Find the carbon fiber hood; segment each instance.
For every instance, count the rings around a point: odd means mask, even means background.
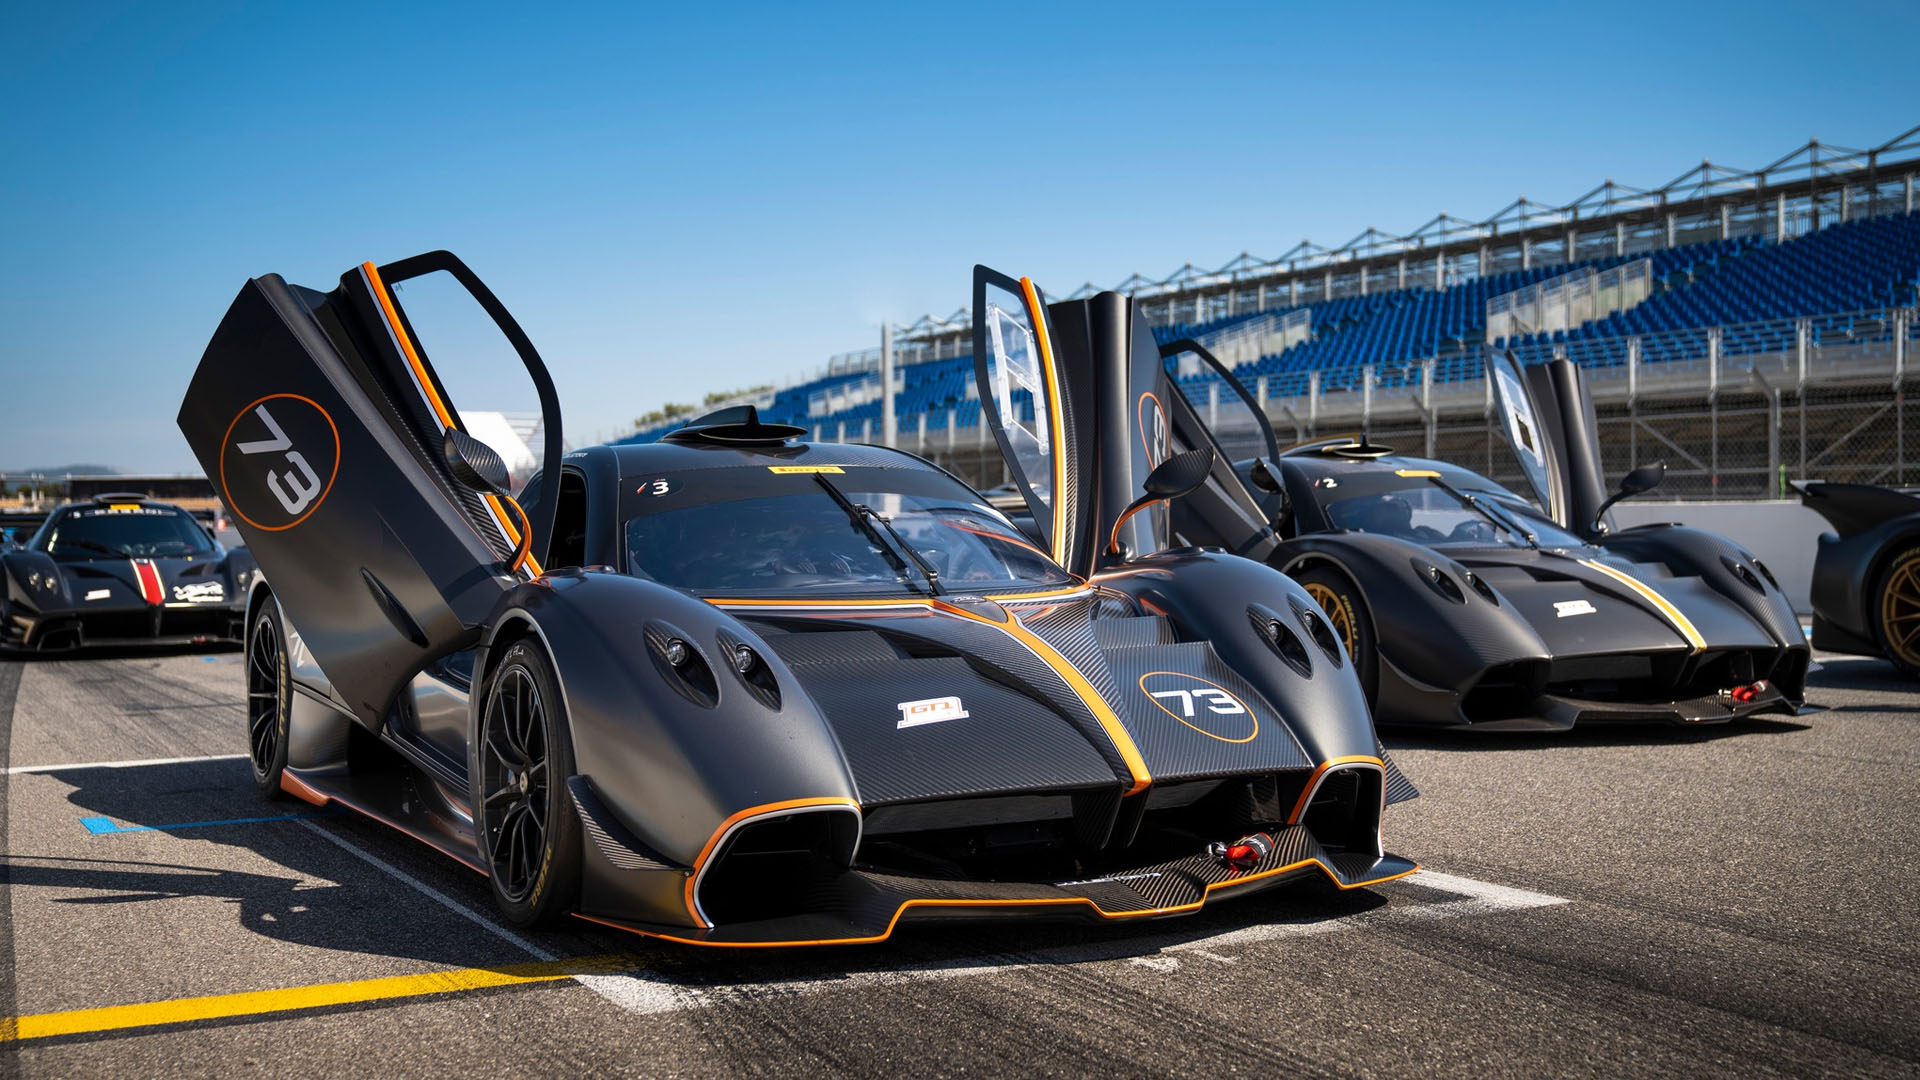
[[[1639,563],[1593,551],[1580,555],[1503,549],[1447,550],[1496,591],[1503,605],[1509,606],[1535,630],[1549,655],[1557,657],[1626,652],[1691,651],[1698,637],[1701,648],[1773,648],[1778,644],[1749,614],[1701,578],[1676,574],[1663,563]]]
[[[1084,596],[1060,602],[1007,605],[1004,622],[968,617],[929,603],[872,610],[750,616],[750,620],[829,718],[866,807],[978,796],[1123,791],[1134,785],[1140,763],[1157,783],[1308,769],[1311,764],[1276,709],[1222,663],[1207,643],[1178,643],[1164,618],[1096,614],[1095,602]]]

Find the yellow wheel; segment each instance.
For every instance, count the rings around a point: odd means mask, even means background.
[[[1910,674],[1920,674],[1920,546],[1902,551],[1880,575],[1878,587],[1878,617],[1874,628],[1885,655],[1897,667]]]
[[[1375,701],[1377,664],[1376,643],[1372,621],[1356,586],[1344,572],[1333,566],[1322,564],[1293,574],[1326,615],[1329,626],[1340,639],[1352,661],[1371,705]]]

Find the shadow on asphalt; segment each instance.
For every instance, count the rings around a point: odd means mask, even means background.
[[[1700,726],[1681,726],[1670,724],[1582,724],[1563,732],[1460,731],[1415,731],[1387,728],[1379,732],[1382,742],[1390,750],[1407,749],[1481,752],[1549,749],[1556,747],[1678,745],[1708,743],[1731,737],[1800,734],[1810,729],[1817,720],[1817,715],[1801,720],[1758,717]]]
[[[95,907],[209,898],[233,903],[239,928],[267,938],[313,947],[465,967],[486,966],[475,958],[500,955],[498,942],[416,891],[351,858],[295,821],[177,827],[185,823],[304,814],[315,809],[297,801],[264,801],[253,790],[244,760],[224,760],[113,768],[71,768],[43,773],[73,788],[65,795],[72,840],[58,857],[9,855],[4,859],[13,889],[86,890],[100,895],[58,897],[55,904]],[[866,970],[1071,963],[1150,955],[1170,945],[1266,924],[1323,924],[1383,907],[1388,898],[1366,889],[1345,891],[1313,876],[1244,898],[1221,899],[1189,917],[1100,923],[1055,919],[972,923],[904,921],[888,943],[811,949],[721,950],[671,944],[582,924],[536,935],[538,942],[562,956],[624,951],[693,985],[774,978],[810,979]],[[431,849],[339,813],[319,822],[347,842],[426,880],[484,917],[494,917],[484,880]],[[126,832],[91,834],[79,820],[103,816],[123,828],[139,827],[186,842],[165,861],[145,862],[113,854]],[[208,927],[207,947],[230,950],[237,944],[222,927]]]

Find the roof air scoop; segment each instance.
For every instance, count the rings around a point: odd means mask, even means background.
[[[702,416],[663,436],[663,441],[687,443],[711,443],[736,446],[777,446],[806,435],[807,429],[791,425],[762,423],[758,417],[756,406],[744,405],[719,410]]]

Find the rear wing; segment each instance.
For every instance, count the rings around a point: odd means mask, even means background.
[[[1815,481],[1798,481],[1792,485],[1801,497],[1802,504],[1820,514],[1844,538],[1868,531],[1891,520],[1920,513],[1920,497],[1877,485]]]

